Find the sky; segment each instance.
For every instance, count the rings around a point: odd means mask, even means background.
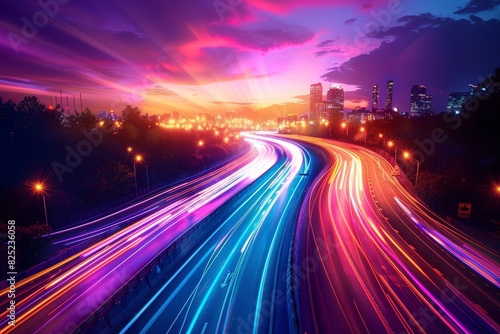
[[[388,80],[394,80],[394,105],[404,111],[408,110],[411,85],[424,84],[433,99],[433,109],[438,112],[445,109],[449,92],[467,91],[470,83],[477,84],[500,65],[500,0],[441,1],[431,0],[278,0],[274,1],[256,0],[85,0],[24,0],[10,1],[2,0],[0,31],[0,97],[17,102],[27,95],[35,95],[48,106],[63,95],[63,107],[80,109],[80,93],[83,105],[96,113],[102,110],[120,112],[128,104],[140,107],[144,113],[155,114],[170,113],[175,110],[183,114],[219,114],[228,111],[254,111],[274,105],[293,103],[308,113],[309,85],[321,81],[325,92],[332,83],[341,84],[345,90],[345,107],[349,110],[357,106],[370,106],[372,84],[381,86],[381,105],[385,99],[385,85]]]

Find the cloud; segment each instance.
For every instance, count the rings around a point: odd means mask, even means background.
[[[322,49],[315,53],[315,56],[318,57],[323,56],[329,53],[344,53],[345,51],[338,47],[332,49],[332,45],[341,37],[338,36],[333,39],[330,39],[323,41],[316,45],[316,47]]]
[[[335,40],[331,39],[330,39],[323,41],[318,44],[317,47],[321,48],[322,47],[326,47],[332,45]]]
[[[470,0],[465,6],[454,12],[454,14],[475,14],[486,11],[491,11],[495,10],[499,5],[500,7],[500,0]]]
[[[299,100],[303,102],[309,102],[310,100],[310,95],[308,94],[306,95],[301,95],[293,96],[293,98]]]
[[[481,21],[457,20],[437,17],[427,14],[401,17],[396,26],[371,32],[370,37],[376,40],[383,41],[378,48],[369,53],[356,56],[338,66],[333,67],[321,77],[326,81],[357,85],[359,90],[352,92],[346,92],[346,99],[368,99],[371,95],[371,86],[376,83],[385,88],[386,80],[393,79],[395,84],[396,105],[404,110],[409,107],[409,92],[412,85],[422,84],[428,87],[428,94],[433,95],[433,108],[437,111],[444,110],[448,93],[455,91],[467,91],[467,84],[481,81],[480,76],[486,77],[498,64],[500,57],[500,44],[493,42],[498,39],[497,34],[500,29],[500,20]],[[392,37],[392,42],[384,42],[388,36]],[[385,97],[381,96],[382,102]]]
[[[358,19],[354,18],[350,18],[352,19],[349,19],[345,21],[344,22],[345,25],[351,25]]]
[[[485,21],[481,18],[475,15],[470,15],[469,18],[472,22],[477,23],[478,23]]]
[[[309,41],[314,37],[314,33],[305,27],[277,22],[270,22],[267,24],[261,24],[257,27],[250,26],[248,27],[233,27],[227,26],[216,29],[218,37],[230,41],[233,46],[251,50],[266,51],[290,46],[303,44]]]
[[[340,49],[336,48],[334,49],[330,49],[318,51],[315,54],[316,57],[319,57],[325,55],[329,53],[341,53],[345,52]]]
[[[160,86],[156,85],[156,86],[148,88],[145,88],[145,93],[149,95],[153,95],[170,96],[174,96],[178,95],[178,94],[170,90]]]
[[[367,0],[310,0],[306,1],[302,0],[275,0],[271,1],[267,0],[245,0],[244,3],[264,11],[277,14],[284,14],[299,8],[317,6],[333,6],[337,7],[342,6],[355,6],[362,10],[368,10],[378,5],[386,5],[388,0],[372,0],[368,3]],[[244,1],[240,0],[239,3]],[[233,2],[238,2],[237,0]]]
[[[253,104],[254,103],[245,102],[241,102],[223,101],[211,101],[212,104],[221,105],[230,105],[247,106],[252,106]]]

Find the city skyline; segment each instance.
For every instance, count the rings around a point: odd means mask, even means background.
[[[153,1],[141,5],[94,2],[78,3],[72,2],[62,3],[54,1],[37,3],[22,1],[5,5],[0,47],[3,62],[0,80],[0,97],[20,101],[24,95],[36,95],[46,104],[61,91],[66,99],[83,95],[84,106],[96,112],[103,110],[121,110],[127,104],[138,105],[144,112],[162,114],[178,110],[183,113],[216,113],[228,110],[253,111],[275,104],[302,103],[307,111],[308,97],[305,90],[309,83],[321,81],[341,84],[345,91],[345,107],[370,106],[372,85],[391,79],[398,83],[394,93],[394,105],[407,106],[407,92],[414,83],[423,83],[433,95],[433,104],[444,110],[449,92],[464,91],[469,83],[476,83],[490,74],[500,56],[500,47],[492,42],[500,28],[499,9],[496,4],[475,5],[475,1],[460,1],[452,4],[427,1],[413,2],[364,2],[292,1],[272,4],[259,0],[242,2],[198,1],[196,6],[183,4],[167,5]],[[464,39],[469,47],[463,48]]]

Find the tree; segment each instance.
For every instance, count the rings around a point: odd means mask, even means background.
[[[47,109],[45,105],[43,103],[39,102],[38,98],[34,96],[25,96],[22,101],[19,102],[17,106],[17,111],[29,115],[32,120],[37,116],[39,116],[43,114]]]
[[[141,110],[137,107],[132,107],[131,105],[127,105],[123,111],[122,110],[122,114],[124,121],[129,122],[137,123],[141,122]]]
[[[84,179],[84,185],[91,191],[98,191],[101,193],[111,196],[121,195],[129,193],[134,190],[134,175],[126,164],[120,161],[113,160],[105,165],[97,168],[95,173]]]
[[[76,111],[74,115],[70,115],[67,119],[67,125],[70,127],[81,130],[90,130],[95,128],[97,123],[97,119],[96,116],[94,116],[89,108],[87,108],[82,112],[81,113],[77,112]]]

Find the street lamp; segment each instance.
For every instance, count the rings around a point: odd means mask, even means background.
[[[138,162],[142,161],[142,156],[140,155],[136,155],[134,158],[134,164],[133,162],[134,171],[135,183],[136,193],[137,195],[138,188],[137,179],[136,166],[136,162]]]
[[[364,132],[364,140],[366,146],[367,136],[367,132],[365,128],[366,127],[361,127],[360,130],[363,134]]]
[[[393,141],[390,141],[389,140],[388,145],[390,148],[394,147],[395,151],[394,155],[395,165],[397,165],[397,147],[394,143]]]
[[[205,143],[201,140],[199,140],[196,147],[197,147],[196,156],[198,160],[199,157],[199,148],[203,146],[204,144]]]
[[[412,159],[417,162],[417,166],[415,182],[415,189],[417,186],[418,182],[419,166],[420,165],[418,160],[412,157],[411,156],[408,152],[404,152],[403,154],[404,158],[408,159]]]
[[[385,146],[386,139],[385,138],[383,134],[384,133],[379,133],[378,137],[380,138],[382,142],[382,146]]]
[[[346,130],[346,136],[348,136],[348,127],[346,122],[342,122],[341,125],[342,128]]]
[[[34,187],[35,187],[35,191],[42,194],[43,203],[44,207],[45,219],[46,224],[48,227],[48,220],[46,204],[44,189],[44,185],[41,183],[36,183]]]
[[[139,163],[143,161],[143,159],[142,155],[136,155],[134,159],[134,172],[135,178],[136,194],[138,190],[137,179],[136,166],[136,162],[140,162]],[[149,183],[149,179],[148,166],[146,163],[146,169],[147,185],[148,193],[150,189]]]

